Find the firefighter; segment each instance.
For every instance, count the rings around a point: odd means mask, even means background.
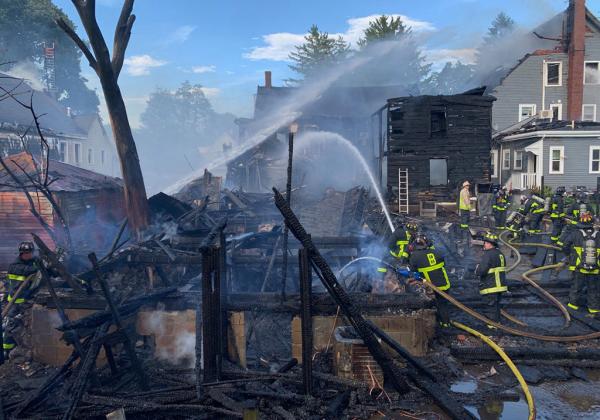
[[[572,310],[577,310],[586,303],[589,313],[594,314],[600,312],[600,268],[598,262],[598,255],[600,255],[600,234],[594,229],[592,214],[587,211],[580,213],[579,223],[576,228],[571,230],[570,234],[564,239],[563,250],[566,256],[565,260],[568,264],[569,270],[573,271],[573,278],[569,296],[569,301],[568,305]]]
[[[502,230],[506,229],[507,212],[510,205],[509,199],[506,187],[502,187],[497,193],[495,198],[495,202],[492,207],[495,223],[497,229]]]
[[[471,206],[470,201],[471,197],[469,189],[470,183],[468,180],[463,182],[461,190],[459,196],[459,206],[460,224],[460,228],[464,230],[469,229],[470,212]]]
[[[483,241],[483,255],[481,260],[475,270],[475,276],[479,278],[479,284],[480,294],[484,302],[488,306],[487,317],[499,323],[500,320],[501,298],[503,293],[508,291],[506,284],[506,258],[498,248],[498,236],[492,233],[488,232],[478,235]]]
[[[554,194],[551,199],[550,204],[550,217],[552,221],[552,232],[550,237],[553,242],[557,242],[559,239],[563,228],[564,222],[565,213],[564,208],[564,198],[563,198],[565,191],[565,187],[557,187]]]
[[[526,200],[524,204],[523,211],[523,216],[529,216],[528,227],[528,231],[531,233],[541,233],[541,223],[545,212],[544,203],[545,205],[544,199],[535,194],[531,194]]]
[[[34,255],[34,246],[32,242],[22,242],[19,246],[19,255],[15,262],[9,266],[6,282],[7,302],[14,302],[6,317],[3,321],[3,348],[5,355],[18,362],[24,362],[30,359],[31,339],[29,330],[32,304],[30,300],[34,295],[40,286],[41,276],[37,266],[38,262]],[[28,287],[15,297],[17,290],[31,276]]]
[[[409,229],[402,223],[398,223],[398,224],[395,230],[392,234],[389,241],[388,246],[390,255],[394,257],[400,263],[406,263],[408,260],[408,246],[410,242],[411,238],[411,234]]]
[[[429,281],[441,290],[447,292],[451,286],[449,278],[445,268],[445,264],[443,256],[438,251],[434,249],[429,239],[423,233],[416,236],[415,241],[410,250],[409,265],[411,271],[416,272],[425,281]],[[437,310],[437,319],[441,327],[450,327],[449,310],[449,303],[442,297],[436,294],[435,299]]]

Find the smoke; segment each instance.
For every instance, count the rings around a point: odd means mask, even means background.
[[[156,345],[155,354],[156,357],[175,365],[183,365],[189,368],[193,367],[195,364],[196,351],[195,350],[196,340],[195,333],[185,329],[180,325],[176,326],[175,323],[181,323],[181,316],[187,316],[177,312],[154,311],[144,318],[144,324],[142,328],[154,336]],[[185,323],[187,325],[192,323]]]
[[[41,69],[36,64],[31,61],[21,61],[12,66],[9,70],[4,73],[16,78],[22,79],[30,86],[35,90],[42,91],[45,89]]]

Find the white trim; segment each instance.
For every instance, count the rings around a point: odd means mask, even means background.
[[[600,139],[600,130],[596,130],[592,131],[588,130],[560,130],[555,131],[549,130],[541,130],[527,133],[523,133],[507,136],[501,140],[501,142],[518,140],[530,138],[543,137],[585,137],[589,138],[592,137],[596,137]]]
[[[565,158],[564,151],[564,146],[550,146],[549,149],[549,174],[564,174],[564,162]],[[559,167],[559,171],[554,171],[552,168],[553,158],[552,160],[553,151],[554,151],[556,150],[560,151]]]
[[[598,150],[600,155],[600,146],[594,145],[590,145],[589,150],[589,173],[592,174],[600,174],[600,159],[598,159],[599,165],[599,167],[597,171],[593,171],[592,167],[593,159],[593,152],[594,150]]]
[[[537,108],[536,104],[519,104],[519,108],[518,119],[519,122],[531,117],[532,116],[536,115],[536,108]],[[531,107],[532,109],[532,114],[523,118],[522,113],[524,107]]]
[[[597,105],[595,104],[582,104],[582,121],[590,121],[595,122],[597,117]],[[585,114],[585,107],[593,107],[593,119],[591,120],[585,120],[583,119]]]
[[[589,63],[596,63],[598,67],[598,70],[599,74],[600,74],[600,61],[595,61],[591,60],[593,61],[584,61],[583,81],[584,85],[599,85],[600,83],[600,75],[599,75],[598,80],[599,78],[598,83],[586,83],[585,81],[586,69],[586,65]]]
[[[493,163],[493,168],[492,166],[493,171],[491,175],[491,178],[497,178],[498,176],[498,169],[499,165],[498,158],[499,155],[498,150],[491,150],[491,154],[490,158]]]
[[[553,108],[558,108],[558,121],[562,120],[562,103],[552,103],[554,104],[550,104],[550,110],[554,111],[553,110]]]
[[[510,170],[511,152],[511,150],[509,149],[505,149],[504,151],[503,149],[502,160],[502,169],[505,170]],[[506,162],[508,162],[508,165],[505,165]],[[508,159],[507,157],[508,155]]]
[[[547,61],[549,62],[544,61],[544,86],[547,87],[558,87],[562,86],[562,61]],[[558,84],[549,84],[547,83],[548,75],[548,65],[550,64],[559,64],[559,79]]]
[[[524,154],[523,150],[515,150],[514,154],[513,169],[518,170],[522,170],[523,168],[523,160]],[[520,159],[520,163],[517,167],[517,156],[519,153],[521,157]]]

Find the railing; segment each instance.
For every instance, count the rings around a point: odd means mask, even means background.
[[[525,190],[535,188],[541,186],[541,176],[535,173],[513,173],[510,178],[510,182],[512,189]]]

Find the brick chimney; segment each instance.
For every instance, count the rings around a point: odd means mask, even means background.
[[[264,82],[264,86],[269,89],[272,88],[272,75],[271,71],[265,71],[264,74],[265,81]]]
[[[585,34],[586,32],[586,11],[585,0],[570,0],[568,12],[568,27],[571,31],[568,35],[569,42],[568,49],[568,70],[569,68],[567,92],[568,100],[567,120],[580,120],[581,118],[583,99],[584,77]]]

